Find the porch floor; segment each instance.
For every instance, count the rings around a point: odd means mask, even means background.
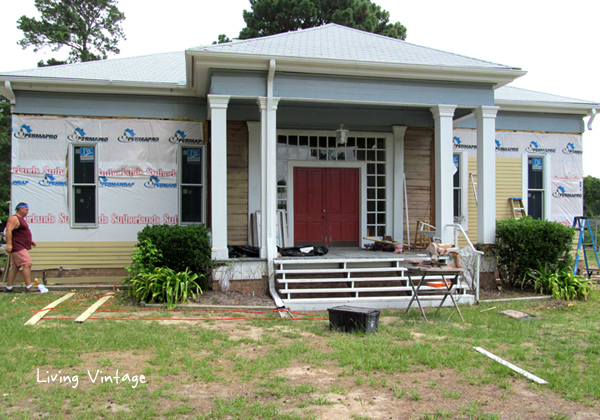
[[[327,259],[377,259],[386,258],[395,259],[402,258],[406,260],[421,259],[429,258],[429,255],[426,249],[416,250],[407,250],[400,254],[395,254],[391,252],[385,252],[368,250],[361,248],[355,248],[342,247],[338,248],[329,248],[329,252],[323,256],[297,257],[278,257],[278,259],[300,259],[304,260]]]

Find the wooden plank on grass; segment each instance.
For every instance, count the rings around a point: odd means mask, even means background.
[[[41,310],[35,313],[24,325],[33,325],[36,323],[49,312],[49,310],[57,306],[62,302],[70,298],[76,294],[74,293],[69,293],[64,296],[51,303],[45,307]]]
[[[101,298],[95,303],[91,306],[75,320],[75,322],[82,323],[87,319],[103,304],[109,299],[113,297],[113,295],[109,295]]]
[[[474,349],[479,352],[498,362],[503,365],[508,367],[516,372],[521,374],[539,384],[548,384],[548,382],[520,368],[512,364],[489,352],[479,347],[475,347]]]

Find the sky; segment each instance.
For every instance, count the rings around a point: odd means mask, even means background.
[[[381,0],[373,2],[390,12],[390,22],[400,21],[407,29],[407,42],[520,68],[529,72],[511,84],[513,86],[600,103],[600,24],[600,0],[575,0],[552,3],[545,0],[504,0],[500,2],[469,0],[454,2],[443,0],[415,1]],[[126,16],[123,26],[127,39],[119,44],[121,52],[117,57],[125,57],[182,50],[200,45],[210,44],[222,33],[233,39],[245,25],[242,16],[243,9],[251,10],[249,0],[231,0],[207,1],[171,0],[156,8],[145,0],[118,0],[117,6]],[[32,0],[7,1],[3,4],[0,16],[0,72],[32,68],[41,60],[66,58],[67,51],[52,52],[48,49],[34,54],[32,47],[24,50],[16,44],[23,34],[16,27],[18,18],[23,15],[30,17],[39,16]],[[586,130],[583,136],[584,175],[590,175],[600,178],[600,115],[594,122],[591,131]]]

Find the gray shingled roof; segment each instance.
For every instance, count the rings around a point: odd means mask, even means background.
[[[495,99],[501,101],[519,101],[531,103],[534,102],[572,104],[579,104],[584,105],[589,104],[593,105],[598,103],[595,102],[578,99],[540,92],[520,88],[509,86],[505,86],[495,90]]]
[[[328,24],[323,26],[258,38],[243,40],[238,40],[228,43],[195,47],[189,51],[201,51],[222,52],[253,55],[268,55],[272,56],[332,59],[393,64],[405,64],[494,69],[516,69],[512,67],[421,46],[396,39],[334,24]]]
[[[111,81],[141,83],[159,83],[185,85],[186,81],[185,52],[181,51],[167,53],[155,54],[126,58],[120,58],[89,62],[37,68],[25,70],[6,72],[0,72],[0,76],[18,76],[82,80]]]

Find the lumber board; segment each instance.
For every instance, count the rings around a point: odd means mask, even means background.
[[[104,296],[99,299],[78,317],[78,318],[74,321],[78,323],[82,323],[86,320],[103,304],[108,300],[114,296],[115,295],[107,295],[109,296]]]
[[[54,301],[33,315],[24,325],[34,325],[43,317],[50,311],[48,310],[58,306],[62,302],[70,298],[76,294],[74,293],[69,293],[64,296]]]

